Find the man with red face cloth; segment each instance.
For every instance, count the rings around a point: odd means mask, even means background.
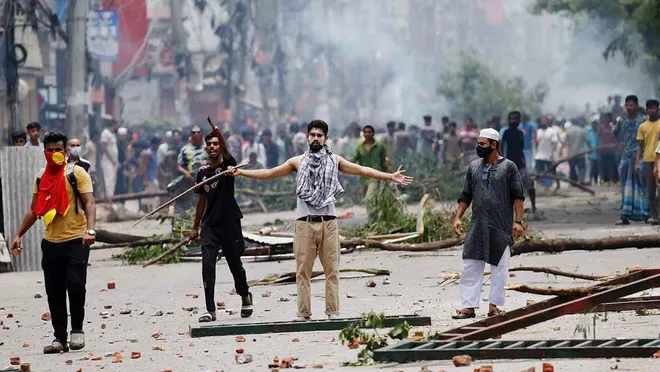
[[[39,218],[43,218],[46,228],[45,236],[41,244],[44,279],[55,339],[48,345],[44,347],[44,353],[52,354],[85,348],[85,339],[83,329],[87,268],[89,253],[89,246],[95,242],[95,204],[91,179],[86,171],[73,163],[67,163],[67,136],[61,133],[53,132],[46,134],[44,139],[45,157],[48,165],[35,176],[31,206],[11,243],[11,254],[18,255],[22,252],[21,238]],[[71,318],[71,338],[67,343],[67,327],[68,317],[66,305],[67,291]]]

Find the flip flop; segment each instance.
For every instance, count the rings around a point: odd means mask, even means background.
[[[251,316],[253,312],[253,298],[251,293],[248,293],[249,303],[250,304],[243,304],[241,308],[241,317],[243,318],[247,318]]]
[[[466,310],[468,309],[465,309],[461,310],[457,310],[457,314],[452,316],[452,319],[465,319],[474,318],[476,317],[476,313],[474,311]]]
[[[217,319],[215,315],[208,312],[204,314],[199,318],[199,322],[202,323],[214,321]]]
[[[496,308],[495,310],[491,311],[488,312],[487,316],[489,317],[503,315],[505,314],[505,311],[500,309],[498,309]]]

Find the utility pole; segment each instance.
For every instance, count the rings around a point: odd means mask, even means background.
[[[187,35],[183,25],[183,14],[184,0],[170,0],[170,10],[172,26],[172,47],[175,63],[175,83],[174,87],[175,99],[175,106],[177,114],[177,126],[182,128],[190,124],[190,112],[189,101],[187,91],[188,68]]]
[[[239,0],[237,4],[237,25],[236,25],[240,38],[238,66],[238,75],[237,90],[235,99],[236,110],[234,124],[240,127],[246,123],[245,106],[244,99],[247,87],[246,86],[246,78],[248,59],[248,42],[247,38],[248,30],[248,25],[247,21],[250,8],[250,3],[246,0]]]
[[[67,89],[65,93],[67,97],[67,104],[65,129],[69,137],[76,137],[83,138],[84,133],[87,113],[86,108],[86,78],[87,74],[86,63],[86,40],[87,16],[89,9],[89,4],[88,0],[69,0],[67,19],[67,32],[69,36],[69,43],[67,51],[68,66]]]
[[[9,42],[7,30],[12,27],[6,20],[8,15],[6,10],[8,6],[9,1],[6,1],[4,5],[0,9],[0,19],[7,28],[0,32],[0,150],[6,145],[11,144],[11,136],[8,134],[9,143],[5,143],[2,139],[5,138],[5,132],[7,131],[11,132],[12,128],[11,124],[5,124],[7,123],[11,123],[8,119],[7,114],[8,104],[8,88],[5,70],[8,65],[8,61],[6,57],[7,43]]]
[[[18,114],[18,57],[16,53],[15,32],[16,7],[14,1],[6,0],[3,6],[3,24],[6,27],[2,53],[3,61],[4,76],[6,83],[6,100],[3,104],[6,102],[6,107],[9,111],[9,124],[8,128],[10,132],[21,130],[20,120]]]

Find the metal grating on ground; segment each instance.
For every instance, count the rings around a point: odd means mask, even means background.
[[[354,323],[359,322],[362,318],[344,318],[340,319],[324,319],[304,321],[276,322],[231,324],[216,324],[212,325],[190,326],[190,334],[192,338],[199,337],[237,335],[298,332],[340,330]],[[392,327],[405,321],[412,326],[426,326],[431,325],[431,318],[417,315],[402,315],[400,316],[386,316],[383,321],[383,327]]]
[[[418,341],[408,341],[382,348],[374,352],[374,360],[378,362],[395,362],[402,363],[425,360],[447,360],[458,355],[469,355],[476,360],[513,359],[571,358],[643,358],[651,356],[660,349],[660,339],[612,339],[608,340],[559,340],[511,341],[434,341],[430,342]]]

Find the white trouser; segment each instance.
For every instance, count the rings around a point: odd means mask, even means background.
[[[105,190],[105,195],[110,198],[114,196],[114,193],[117,180],[117,169],[108,159],[102,159],[101,164],[103,175]]]
[[[462,308],[469,308],[478,309],[480,304],[484,274],[484,270],[486,262],[481,260],[463,259],[463,269],[460,279],[460,291]],[[510,248],[507,246],[498,265],[491,265],[491,282],[489,296],[489,303],[499,307],[504,306],[505,298],[505,286],[507,282],[509,272],[510,254]]]

